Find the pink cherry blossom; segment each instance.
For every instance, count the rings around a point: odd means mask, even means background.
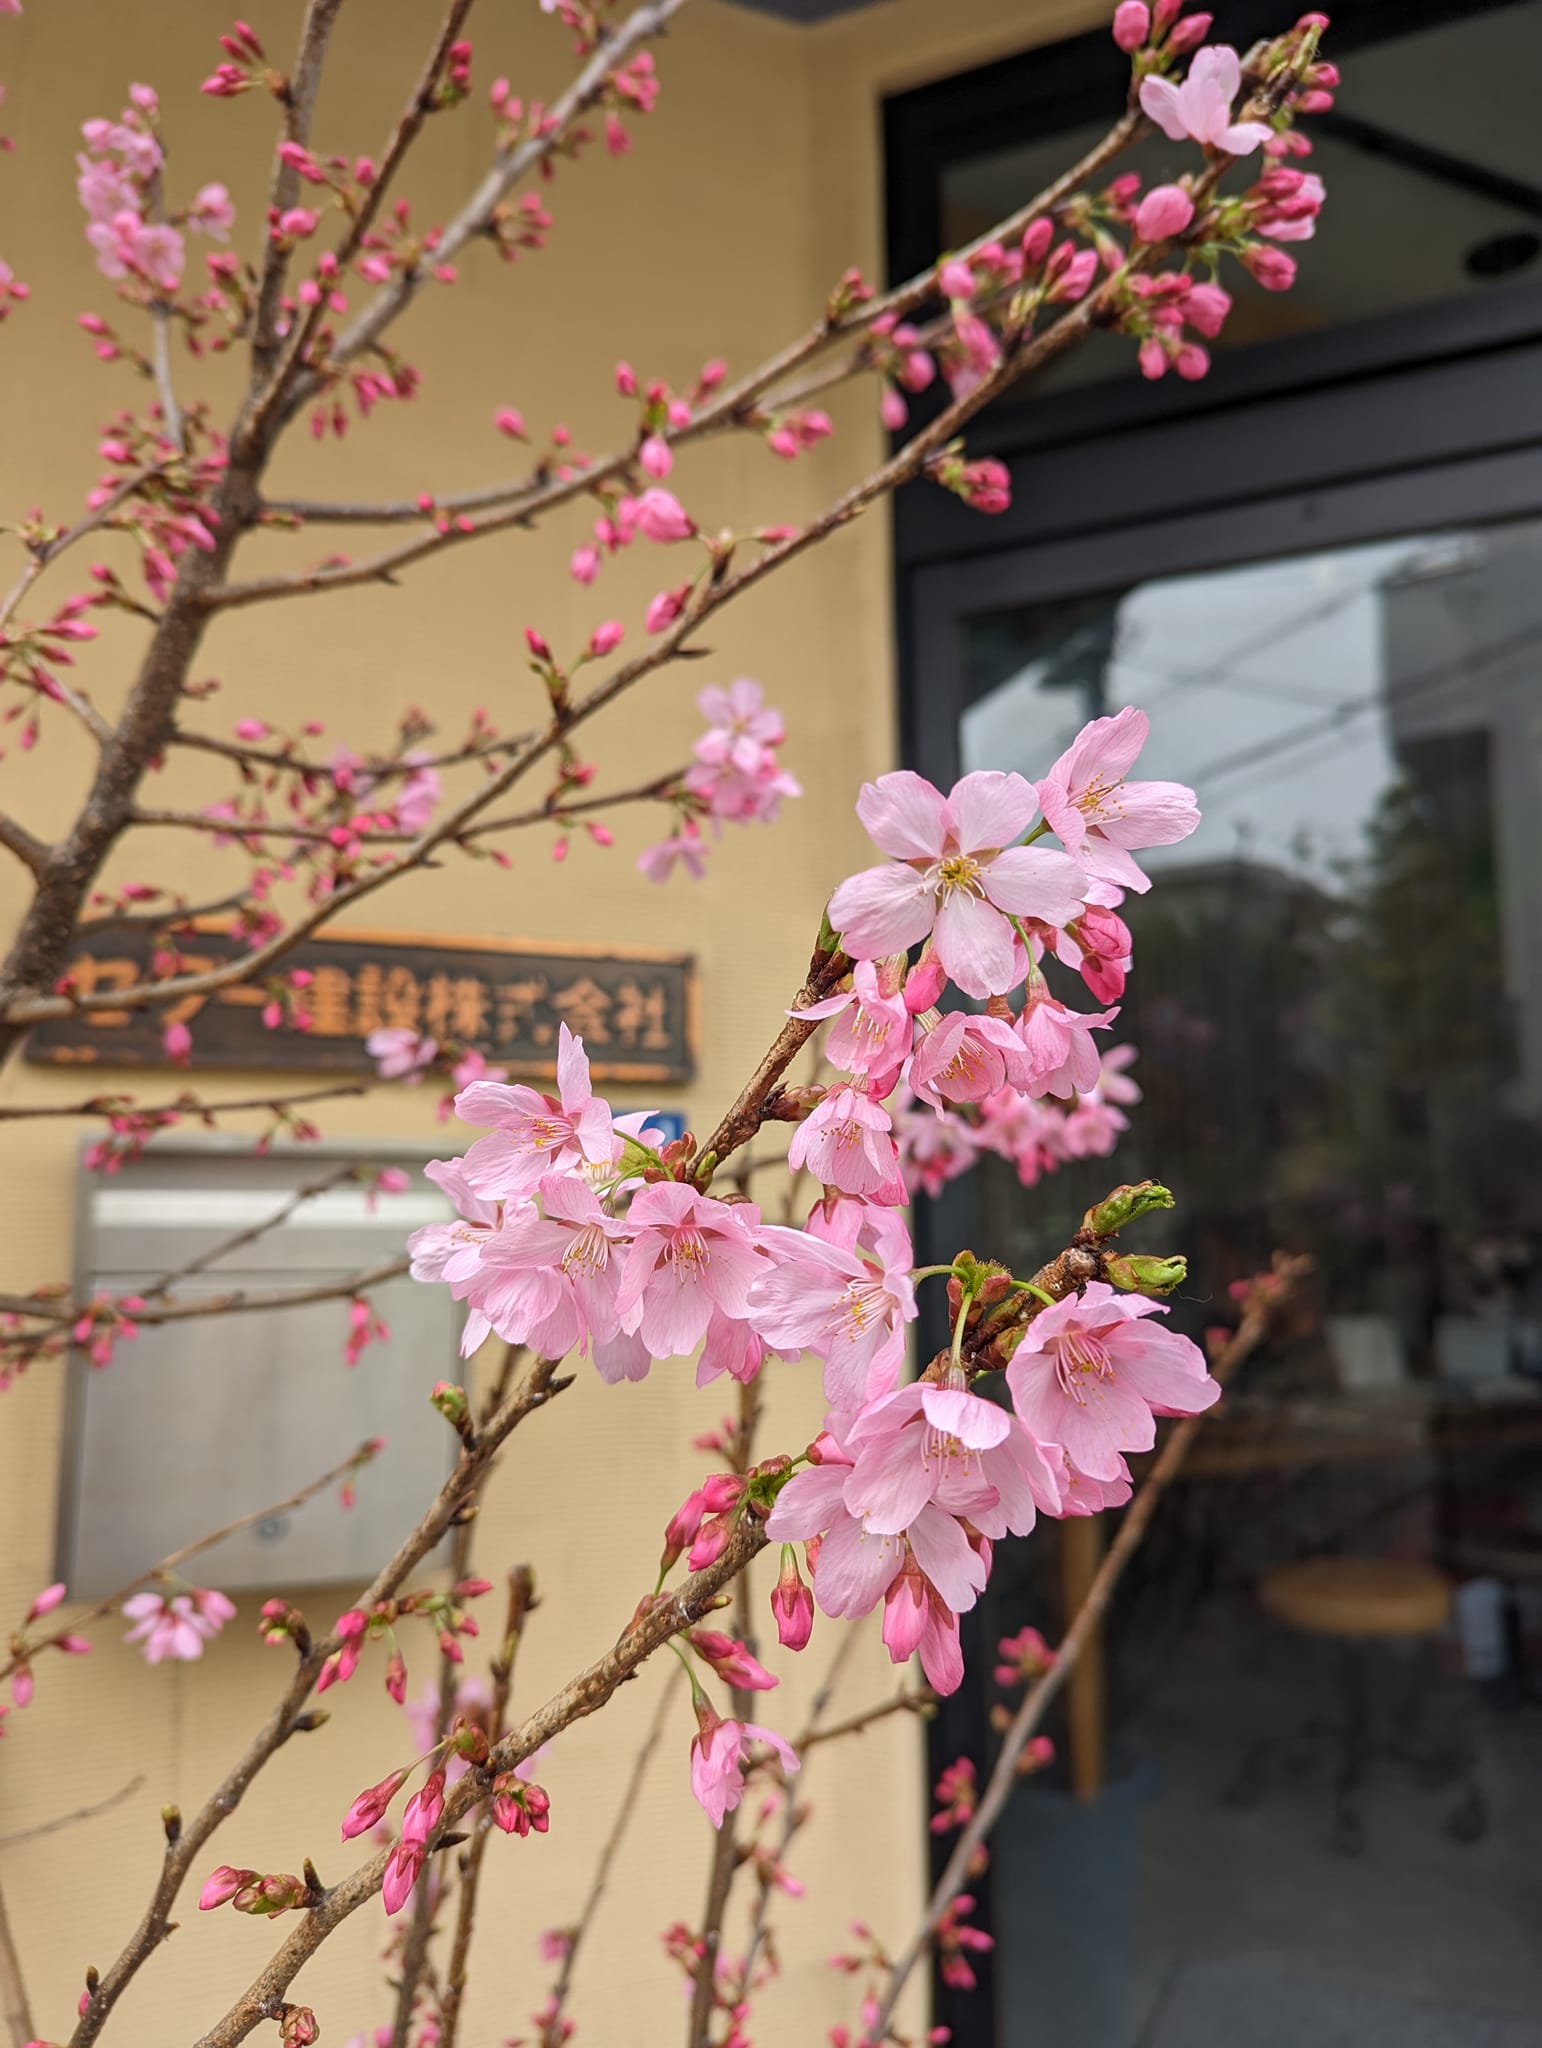
[[[1140,85],[1140,106],[1171,141],[1188,139],[1241,158],[1270,139],[1273,130],[1261,121],[1232,122],[1231,105],[1241,85],[1241,65],[1235,49],[1223,44],[1204,48],[1197,53],[1181,86],[1159,77],[1146,77]]]
[[[631,1201],[627,1222],[634,1236],[624,1264],[617,1302],[622,1328],[641,1337],[653,1358],[689,1355],[706,1334],[714,1307],[737,1321],[745,1318],[749,1290],[765,1264],[738,1209],[678,1182],[663,1182],[644,1187]]]
[[[557,1063],[558,1096],[549,1096],[525,1085],[479,1081],[457,1094],[455,1112],[466,1123],[495,1126],[489,1134],[470,1145],[464,1159],[465,1180],[483,1199],[507,1199],[527,1194],[546,1173],[576,1169],[584,1162],[607,1168],[614,1161],[615,1145],[610,1106],[591,1092],[589,1065],[582,1041],[563,1023],[559,1028]]]
[[[1029,829],[1039,805],[1032,786],[1019,775],[984,770],[965,776],[945,798],[933,785],[911,771],[896,771],[864,786],[857,804],[859,818],[890,861],[846,879],[830,899],[829,916],[852,957],[874,959],[904,951],[929,935],[946,973],[965,993],[979,998],[1008,991],[1016,963],[1011,915],[1063,926],[1076,916],[1083,900],[1084,876],[1067,854],[1013,844]]]
[[[748,678],[738,678],[725,689],[711,685],[698,694],[697,707],[708,724],[708,731],[698,739],[693,750],[697,759],[710,766],[729,765],[750,776],[760,771],[768,753],[785,741],[785,727],[780,712],[765,704],[761,686]]]
[[[1126,778],[1149,734],[1149,719],[1142,710],[1127,706],[1115,715],[1089,722],[1036,788],[1047,821],[1070,853],[1092,877],[1143,893],[1151,882],[1132,857],[1132,849],[1173,844],[1192,834],[1201,819],[1192,789],[1171,782],[1130,782]]]
[[[1006,1020],[956,1011],[943,1017],[916,1045],[909,1072],[910,1085],[919,1098],[940,1110],[946,1102],[978,1101],[1007,1085],[1020,1090],[1027,1089],[1032,1078],[1032,1062],[1022,1042]]]
[[[967,1521],[987,1537],[1029,1533],[1039,1511],[1054,1515],[1059,1510],[1059,1488],[1041,1447],[1009,1411],[968,1391],[960,1375],[960,1385],[914,1382],[867,1404],[846,1432],[845,1446],[855,1459],[842,1491],[847,1510],[861,1516],[868,1536],[906,1532],[929,1503]]]
[[[821,1183],[851,1195],[890,1206],[902,1206],[906,1199],[889,1113],[867,1093],[851,1085],[830,1089],[795,1132],[787,1155],[794,1172],[805,1166]]]
[[[773,1263],[753,1284],[747,1310],[757,1330],[775,1345],[811,1351],[824,1360],[824,1392],[836,1407],[852,1408],[895,1386],[904,1359],[905,1327],[917,1314],[910,1272],[914,1257],[908,1233],[898,1218],[883,1210],[871,1210],[855,1246],[847,1249],[806,1232],[770,1225],[761,1235]]]
[[[706,872],[707,845],[702,839],[694,821],[687,821],[680,832],[648,848],[638,858],[636,866],[649,880],[662,884],[668,880],[677,861],[683,867],[691,880],[701,880]]]
[[[1066,1097],[1096,1087],[1100,1072],[1099,1054],[1090,1037],[1093,1030],[1107,1028],[1119,1015],[1117,1008],[1095,1013],[1080,1013],[1053,999],[1042,981],[1038,981],[1015,1026],[1028,1063],[1027,1092],[1036,1097],[1048,1094]]]
[[[420,1076],[423,1070],[432,1064],[438,1050],[437,1042],[407,1027],[384,1027],[369,1033],[365,1040],[365,1050],[374,1061],[380,1079],[389,1080]]]
[[[627,1227],[609,1215],[591,1188],[574,1176],[548,1175],[534,1189],[537,1202],[509,1215],[480,1248],[479,1272],[468,1297],[505,1341],[528,1345],[538,1356],[559,1359],[576,1346],[587,1349],[592,1339],[613,1338],[619,1327],[616,1299]]]
[[[737,1809],[743,1792],[745,1765],[750,1761],[749,1740],[765,1742],[776,1754],[785,1773],[792,1774],[799,1770],[801,1763],[789,1744],[779,1734],[758,1725],[720,1717],[704,1700],[697,1707],[698,1731],[691,1748],[691,1791],[716,1829],[721,1827],[726,1814]]]
[[[875,1094],[887,1094],[911,1045],[911,1015],[903,988],[904,956],[881,962],[858,960],[854,967],[849,988],[789,1014],[805,1018],[836,1018],[824,1039],[824,1054],[834,1067],[870,1078]]]
[[[1220,1384],[1210,1377],[1202,1353],[1190,1339],[1145,1320],[1167,1312],[1164,1305],[1137,1295],[1119,1293],[1104,1282],[1092,1282],[1081,1292],[1042,1310],[1030,1323],[1006,1373],[1014,1407],[1027,1429],[1042,1443],[1062,1445],[1071,1463],[1091,1480],[1110,1481],[1125,1477],[1121,1452],[1150,1450],[1155,1441],[1154,1415],[1200,1413],[1220,1397]]]
[[[168,1597],[150,1590],[133,1595],[123,1603],[122,1613],[134,1624],[124,1640],[142,1645],[146,1660],[153,1665],[165,1660],[195,1661],[202,1656],[205,1642],[213,1638],[225,1622],[234,1616],[235,1608],[224,1595],[210,1589],[194,1589]]]

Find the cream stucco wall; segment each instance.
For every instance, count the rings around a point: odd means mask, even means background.
[[[626,429],[608,381],[615,356],[682,382],[711,353],[739,368],[802,327],[846,263],[881,272],[880,94],[1085,25],[1085,7],[999,0],[897,0],[809,31],[698,0],[659,53],[664,99],[625,164],[594,155],[556,181],[551,249],[511,270],[474,251],[457,289],[429,294],[405,330],[426,390],[322,454],[299,442],[277,467],[273,487],[379,497],[479,482],[507,471],[489,416],[505,402],[598,448]],[[690,947],[701,963],[700,1077],[677,1097],[700,1128],[733,1095],[795,986],[822,900],[863,848],[850,806],[856,783],[893,759],[887,528],[879,515],[750,597],[712,628],[712,659],[651,680],[594,734],[602,770],[623,781],[671,766],[690,745],[700,682],[750,672],[784,710],[805,799],[779,831],[730,834],[708,885],[654,890],[631,865],[645,828],[622,814],[610,855],[579,841],[559,872],[533,837],[516,842],[511,872],[480,863],[406,881],[372,907],[371,925]],[[67,516],[94,475],[93,429],[140,394],[127,371],[95,366],[73,315],[108,302],[80,236],[69,153],[82,118],[116,110],[131,77],[161,88],[179,191],[222,175],[251,223],[271,109],[257,97],[225,104],[196,95],[227,15],[217,0],[147,11],[94,0],[33,0],[23,20],[0,22],[0,62],[18,154],[0,166],[0,247],[35,297],[4,329],[4,504]],[[86,1964],[107,1965],[129,1932],[157,1864],[161,1804],[198,1805],[277,1683],[247,1606],[201,1667],[148,1669],[105,1631],[90,1663],[52,1664],[0,1750],[0,1836],[47,1821],[143,1773],[143,1788],[95,1825],[0,1849],[0,1869],[44,2036],[65,2037]],[[215,628],[198,668],[224,687],[197,715],[218,732],[250,706],[279,723],[320,715],[334,737],[382,744],[405,705],[425,704],[452,736],[475,703],[513,726],[533,709],[520,632],[528,620],[568,647],[601,615],[637,622],[662,566],[638,547],[589,595],[564,573],[578,520],[488,543],[417,570],[400,589],[244,611]],[[484,1516],[478,1563],[491,1574],[529,1558],[544,1596],[520,1663],[518,1700],[534,1704],[614,1635],[641,1590],[660,1524],[700,1467],[685,1443],[725,1405],[676,1367],[613,1391],[589,1377],[516,1439]],[[856,1912],[897,1939],[915,1917],[923,1875],[919,1732],[893,1722],[811,1762],[806,1788],[819,1813],[794,1859],[809,1896],[778,1913],[784,1976],[765,1999],[756,2039],[801,2044],[849,2013],[850,1989],[823,1966],[837,1930]],[[534,1935],[575,1912],[662,1672],[649,1672],[603,1715],[565,1735],[545,1774],[555,1807],[548,1839],[494,1844],[464,2039],[487,2044],[520,2030],[547,1983]],[[685,1791],[685,1708],[647,1791],[574,2001],[582,2038],[637,2045],[677,2037],[680,1991],[657,1930],[699,1913],[709,1835]],[[309,1852],[330,1877],[349,1863],[331,1830],[348,1797],[403,1753],[401,1719],[372,1680],[333,1694],[331,1726],[281,1753],[204,1858],[291,1869]],[[681,468],[689,503],[708,521],[803,519],[879,447],[870,394],[836,400],[836,441],[790,468],[749,442],[715,442]],[[59,1373],[41,1369],[0,1400],[0,1621],[49,1577],[62,1412]],[[259,1922],[190,1910],[179,1934],[142,1973],[114,2025],[126,2045],[192,2038],[254,1974],[276,1937]],[[42,1121],[0,1126],[0,1286],[24,1287],[69,1271],[75,1128]],[[410,0],[358,0],[346,8],[316,134],[327,148],[375,148],[420,50],[431,10]],[[296,1986],[336,2041],[385,2017],[379,1911],[357,1915]],[[76,729],[56,718],[40,751],[0,762],[0,799],[43,834],[63,824],[87,760]],[[530,94],[562,76],[563,35],[526,3],[476,21],[479,77],[501,69]],[[442,217],[478,170],[486,129],[466,116],[433,124],[412,189],[424,218]],[[337,1136],[432,1138],[431,1103],[401,1092],[329,1111]],[[208,853],[192,838],[163,833],[114,867],[208,893]],[[818,1418],[817,1377],[807,1365],[774,1376],[765,1443],[801,1444]],[[143,630],[114,619],[78,672],[105,707],[113,705]],[[770,1719],[791,1731],[832,1648],[829,1627],[770,1703]],[[63,1100],[79,1089],[69,1076],[12,1066],[0,1095]],[[156,793],[167,803],[206,801],[219,792],[196,762],[176,761]],[[891,1675],[874,1637],[847,1680],[851,1706],[882,1697]],[[274,2],[257,19],[275,52],[291,46],[297,6]],[[229,410],[230,365],[180,377]],[[0,917],[18,907],[17,871],[0,867]],[[312,1474],[303,1444],[273,1490]],[[305,1596],[324,1619],[355,1589]]]

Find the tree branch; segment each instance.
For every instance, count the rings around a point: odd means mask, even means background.
[[[0,813],[0,847],[13,854],[36,878],[45,871],[50,847],[7,814]]]
[[[43,1103],[0,1105],[0,1121],[43,1118],[76,1118],[132,1114],[137,1120],[164,1116],[209,1119],[220,1114],[259,1110],[280,1111],[320,1101],[364,1095],[380,1084],[373,1080],[308,1089],[288,1096],[236,1098],[209,1103],[189,1094],[162,1103],[139,1105],[133,1096],[100,1096],[65,1105]]]
[[[189,1868],[215,1830],[233,1812],[258,1773],[294,1731],[323,1664],[341,1642],[334,1630],[319,1640],[308,1640],[285,1694],[223,1782],[168,1846],[153,1897],[131,1940],[103,1978],[71,2037],[70,2048],[89,2048],[128,1983],[168,1934],[171,1912]],[[472,1443],[463,1445],[456,1466],[415,1528],[354,1604],[367,1610],[392,1596],[453,1525],[477,1487],[483,1470],[519,1423],[572,1382],[557,1377],[556,1363],[537,1359],[487,1427],[478,1431]],[[465,1789],[465,1780],[453,1790],[457,1796]]]
[[[577,1919],[567,1931],[568,1945],[546,2008],[540,2048],[562,2048],[562,2016],[568,2000],[579,1950],[591,1927],[610,1880],[613,1868],[637,1807],[642,1786],[657,1750],[684,1671],[676,1664],[665,1679],[646,1736],[637,1753],[612,1826],[602,1846],[590,1887]]]
[[[307,144],[330,36],[343,0],[309,0],[294,64],[284,97],[284,141]],[[253,328],[252,352],[254,371],[264,370],[276,346],[275,330],[281,304],[289,252],[270,234],[258,293]],[[299,172],[275,152],[268,201],[269,216],[276,218],[294,205],[299,193]]]
[[[76,1634],[115,1611],[136,1592],[166,1577],[182,1564],[244,1530],[276,1516],[295,1511],[373,1458],[375,1451],[366,1442],[341,1463],[281,1501],[243,1515],[165,1557],[70,1621],[69,1628],[30,1644],[24,1656],[15,1654],[0,1670],[1,1683],[20,1665],[55,1643],[65,1633]]]

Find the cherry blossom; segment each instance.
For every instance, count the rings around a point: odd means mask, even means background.
[[[469,1298],[504,1340],[528,1345],[540,1356],[558,1359],[576,1346],[587,1351],[591,1341],[613,1338],[619,1330],[617,1296],[627,1227],[610,1215],[591,1188],[574,1176],[547,1175],[535,1185],[535,1202],[510,1215],[480,1248],[479,1270]]]
[[[864,1090],[851,1086],[830,1089],[796,1130],[787,1155],[794,1171],[806,1166],[822,1183],[848,1194],[888,1205],[901,1206],[906,1198],[890,1117],[885,1109]]]
[[[747,1310],[757,1330],[775,1344],[814,1352],[825,1361],[824,1392],[833,1405],[852,1408],[895,1385],[904,1359],[905,1325],[917,1315],[910,1273],[913,1257],[909,1236],[899,1219],[881,1210],[866,1212],[873,1221],[862,1229],[861,1251],[823,1240],[807,1232],[768,1225],[760,1235],[773,1263],[753,1284]]]
[[[622,1329],[640,1336],[654,1359],[689,1355],[706,1334],[714,1307],[737,1320],[745,1317],[749,1290],[764,1265],[739,1210],[680,1183],[665,1182],[643,1188],[633,1199],[627,1221],[633,1236],[622,1273],[617,1302]]]
[[[1006,1372],[1013,1404],[1024,1425],[1041,1443],[1062,1445],[1071,1464],[1093,1481],[1126,1480],[1121,1452],[1150,1450],[1155,1441],[1155,1415],[1200,1413],[1220,1397],[1220,1385],[1209,1375],[1202,1352],[1189,1338],[1150,1323],[1146,1318],[1167,1313],[1164,1305],[1141,1296],[1118,1292],[1100,1280],[1033,1317]]]
[[[1233,122],[1231,108],[1241,83],[1241,64],[1235,49],[1223,44],[1204,48],[1197,52],[1181,85],[1153,75],[1142,80],[1139,93],[1140,106],[1171,141],[1188,139],[1241,158],[1271,139],[1272,129],[1262,121]]]
[[[193,1661],[201,1658],[206,1642],[212,1640],[236,1613],[235,1607],[226,1596],[214,1589],[191,1588],[169,1596],[149,1590],[135,1594],[123,1603],[122,1612],[133,1624],[124,1641],[141,1645],[146,1661],[154,1665],[164,1660]]]
[[[1171,782],[1128,782],[1126,778],[1149,734],[1148,715],[1133,706],[1088,723],[1036,787],[1045,817],[1068,851],[1093,877],[1141,892],[1150,889],[1150,879],[1132,858],[1132,849],[1172,844],[1189,836],[1200,822],[1193,790]]]
[[[592,1094],[588,1060],[581,1040],[564,1024],[560,1025],[557,1058],[558,1096],[545,1095],[525,1085],[478,1081],[456,1095],[455,1112],[466,1123],[495,1126],[489,1135],[474,1142],[464,1157],[466,1182],[485,1199],[506,1199],[528,1193],[546,1173],[586,1162],[606,1168],[613,1163],[615,1144],[609,1105]]]
[[[838,1069],[868,1077],[877,1095],[887,1094],[911,1045],[911,1013],[904,990],[904,957],[883,961],[857,960],[849,987],[790,1014],[805,1018],[836,1018],[824,1038],[825,1057]]]
[[[1030,1070],[1027,1091],[1036,1097],[1048,1094],[1066,1097],[1095,1088],[1101,1071],[1098,1052],[1091,1039],[1092,1031],[1107,1028],[1118,1016],[1117,1008],[1097,1013],[1076,1012],[1052,998],[1044,984],[1038,981],[1015,1026]]]
[[[751,1759],[748,1743],[753,1739],[766,1743],[776,1754],[784,1773],[797,1773],[801,1762],[783,1736],[756,1724],[720,1717],[703,1698],[697,1701],[698,1732],[691,1745],[691,1791],[716,1829],[721,1827],[726,1814],[738,1808],[744,1790],[745,1768]]]
[[[1028,831],[1039,805],[1032,786],[1018,774],[979,770],[956,783],[948,797],[911,771],[896,771],[862,787],[857,814],[875,842],[892,859],[842,882],[830,900],[829,917],[853,957],[874,959],[905,950],[929,935],[946,974],[967,994],[981,998],[1013,987],[1016,958],[1011,917],[1030,917],[1056,927],[1070,922],[1082,907],[1084,874],[1065,853],[1013,844]]]
[[[954,1012],[942,1018],[918,1041],[908,1076],[915,1095],[938,1110],[948,1103],[979,1101],[1005,1086],[1026,1091],[1034,1077],[1032,1057],[1009,1023],[993,1016]]]

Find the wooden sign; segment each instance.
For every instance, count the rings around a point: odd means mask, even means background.
[[[152,1010],[92,1009],[34,1027],[26,1044],[26,1058],[39,1063],[96,1066],[167,1066],[161,1039],[167,1022],[184,1021],[192,1032],[194,1069],[261,1068],[365,1074],[375,1070],[363,1041],[377,1028],[396,1027],[472,1045],[516,1075],[551,1076],[560,1024],[582,1036],[596,1078],[668,1082],[688,1081],[694,1072],[696,979],[692,957],[634,949],[348,931],[331,934],[325,928],[286,956],[283,970],[305,968],[313,978],[299,999],[312,1018],[309,1030],[264,1027],[261,1015],[271,996],[262,979]],[[68,966],[79,992],[97,994],[140,983],[149,971],[149,934],[124,929],[89,937]],[[198,972],[238,956],[241,949],[221,927],[200,925],[196,937],[182,941],[183,971]]]

